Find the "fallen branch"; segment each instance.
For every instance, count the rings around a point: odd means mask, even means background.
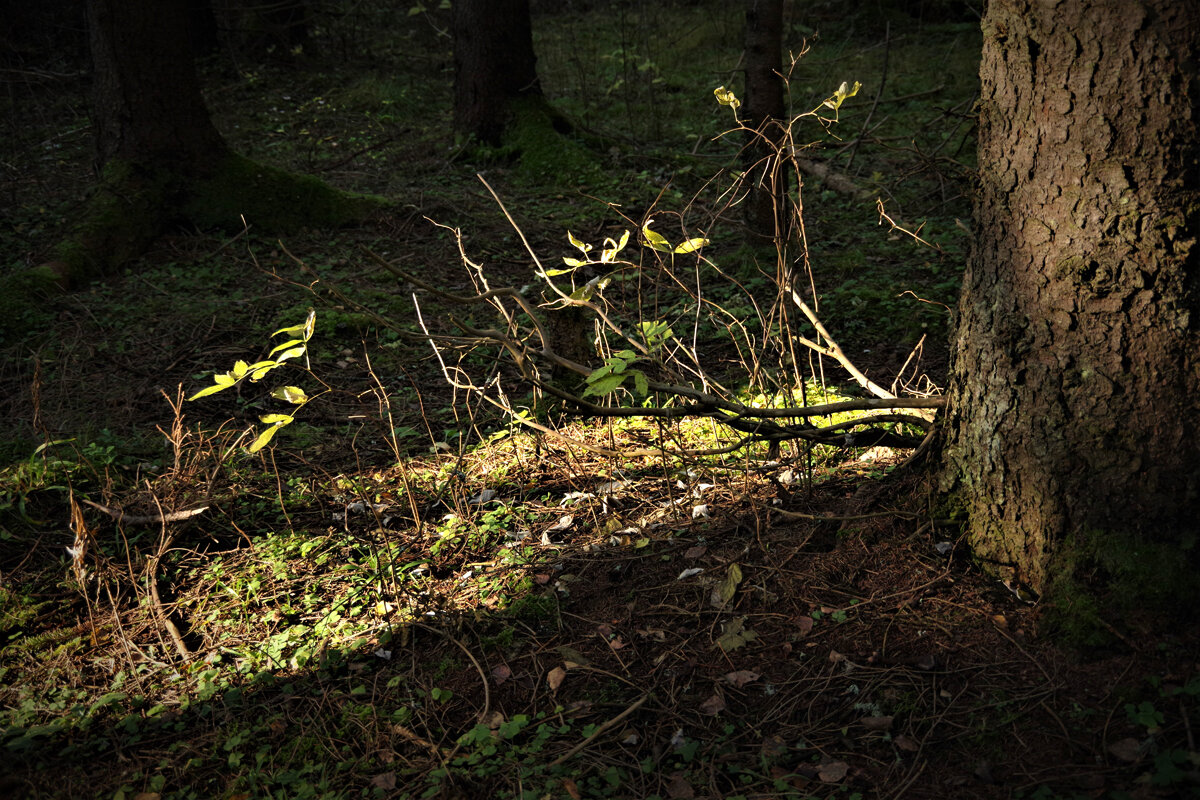
[[[210,506],[206,505],[191,509],[165,513],[159,512],[154,514],[140,515],[127,514],[123,509],[114,508],[83,498],[82,502],[106,514],[119,523],[138,524],[159,524],[186,520],[199,515],[207,510]]]

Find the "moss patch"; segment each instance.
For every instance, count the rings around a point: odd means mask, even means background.
[[[1200,583],[1195,580],[1197,553],[1195,536],[1191,534],[1173,535],[1164,532],[1163,541],[1151,541],[1137,534],[1111,531],[1088,531],[1074,536],[1065,543],[1050,569],[1052,579],[1045,598],[1048,607],[1046,622],[1050,633],[1057,639],[1074,646],[1095,646],[1113,643],[1115,629],[1166,629],[1179,620],[1194,618],[1200,605]]]
[[[230,153],[211,177],[191,188],[182,210],[188,220],[201,228],[241,228],[243,216],[248,224],[274,233],[290,233],[305,227],[336,227],[360,220],[388,203],[384,198],[341,192],[312,176],[294,174]]]
[[[518,159],[517,176],[532,184],[566,187],[581,184],[594,185],[603,174],[597,155],[576,136],[574,126],[542,97],[533,96],[513,100],[509,107],[511,118],[504,132],[503,147]]]

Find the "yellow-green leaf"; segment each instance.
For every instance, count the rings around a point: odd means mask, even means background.
[[[304,339],[294,338],[273,347],[269,354],[271,356],[278,352],[295,346],[304,344]]]
[[[677,254],[685,254],[693,252],[701,248],[707,246],[710,242],[709,238],[697,237],[688,240],[682,243],[673,250]]]
[[[731,90],[727,90],[725,86],[719,86],[714,90],[714,94],[719,104],[729,106],[736,111],[740,106],[740,101]]]
[[[291,423],[294,419],[294,417],[290,415],[277,413],[272,413],[260,416],[260,421],[266,424],[271,424],[279,426],[285,425]]]
[[[250,365],[248,369],[251,382],[257,382],[269,372],[281,363],[273,360],[266,360]]]
[[[719,609],[723,608],[732,600],[743,577],[740,567],[737,563],[733,563],[729,567],[723,580],[712,591],[710,597],[710,604],[715,608]]]
[[[610,237],[605,240],[606,247],[601,254],[601,263],[608,263],[614,260],[627,244],[631,233],[627,230],[625,230],[621,239],[618,243]]]
[[[282,334],[300,335],[303,341],[308,341],[311,337],[315,328],[315,310],[310,309],[304,323],[280,329],[272,333],[272,337]]]
[[[306,345],[300,345],[288,350],[280,355],[277,361],[280,364],[285,361],[302,355],[306,352]]]
[[[306,403],[309,399],[305,392],[302,388],[294,386],[285,386],[275,390],[272,394],[273,397],[297,405]]]
[[[188,398],[189,402],[222,391],[234,384],[230,383],[231,384],[218,384],[207,387],[199,391]]]
[[[281,426],[277,425],[273,425],[263,430],[251,445],[247,449],[248,452],[253,453],[259,451],[270,441]]]
[[[671,252],[671,248],[666,238],[649,228],[648,222],[642,229],[642,233],[645,244],[652,249],[664,252]]]
[[[239,360],[235,362],[232,370],[227,374],[231,376],[236,380],[239,380],[247,374],[250,368],[249,364],[243,360]]]
[[[571,244],[585,254],[589,252],[593,249],[592,245],[585,243],[578,239],[568,230],[568,239]]]
[[[861,82],[856,80],[852,88],[848,87],[848,82],[843,82],[832,97],[824,101],[823,105],[834,110],[838,110],[845,100],[856,95],[862,86]]]
[[[568,257],[563,258],[564,263],[571,267],[571,269],[549,269],[544,271],[545,277],[553,277],[573,272],[575,268],[585,265],[587,262],[581,260]]]

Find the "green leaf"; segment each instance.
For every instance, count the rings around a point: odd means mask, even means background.
[[[749,642],[758,638],[756,631],[744,629],[745,617],[739,617],[722,624],[722,635],[718,638],[717,643],[724,651],[729,652],[737,649]]]
[[[710,242],[709,238],[697,237],[688,240],[682,243],[674,249],[674,253],[679,254],[685,254],[693,252],[701,248],[707,246]]]
[[[641,230],[645,245],[655,250],[665,252],[671,252],[671,248],[666,238],[649,228],[649,222]]]
[[[589,375],[589,384],[583,394],[585,397],[591,395],[602,396],[611,393],[621,386],[625,378],[625,374],[611,374],[593,381]]]
[[[637,397],[642,398],[646,397],[649,393],[648,381],[644,373],[639,370],[631,370],[630,373],[634,378],[634,392]]]
[[[595,370],[585,379],[587,383],[592,383],[613,373],[613,366],[611,362],[605,362],[605,365],[600,367]]]
[[[309,399],[305,392],[302,388],[294,386],[285,386],[275,390],[272,394],[273,397],[297,405],[306,403]]]

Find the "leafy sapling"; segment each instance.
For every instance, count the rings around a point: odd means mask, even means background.
[[[213,374],[214,384],[199,391],[187,399],[193,401],[225,390],[238,385],[248,378],[252,382],[258,382],[273,370],[298,357],[304,356],[304,370],[309,371],[307,343],[312,337],[315,327],[315,310],[310,309],[305,321],[298,325],[286,327],[274,332],[272,336],[287,335],[291,338],[274,347],[268,355],[268,359],[251,364],[239,359],[229,372]],[[260,416],[260,421],[268,427],[261,431],[252,444],[246,448],[248,453],[254,453],[266,446],[280,428],[294,421],[296,414],[271,413]],[[296,406],[296,412],[311,400],[302,388],[292,385],[285,385],[274,390],[270,396]]]

